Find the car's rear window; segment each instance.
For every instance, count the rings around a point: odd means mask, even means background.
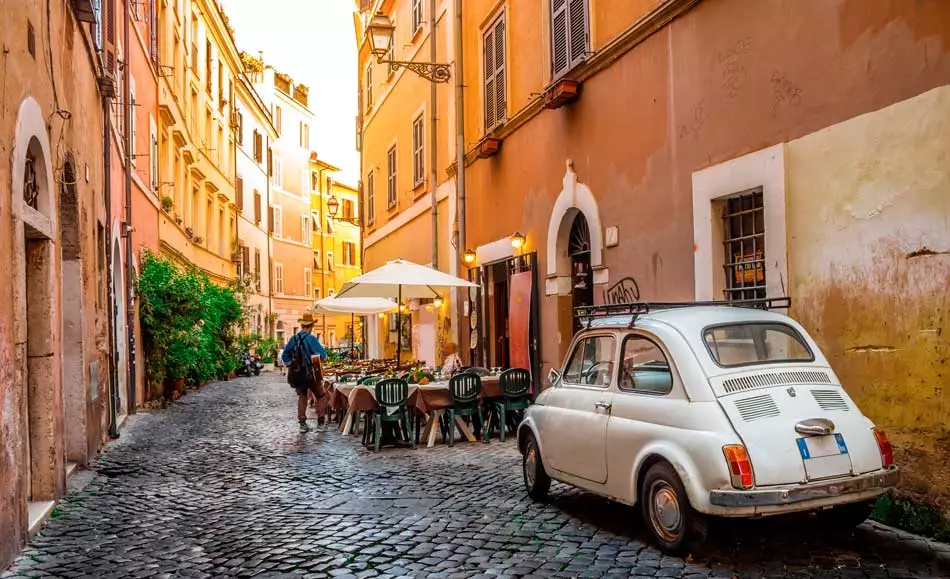
[[[706,328],[703,333],[704,341],[713,360],[720,366],[731,367],[769,363],[788,362],[813,361],[814,356],[801,334],[791,326],[780,323],[737,323],[739,324],[719,325]]]

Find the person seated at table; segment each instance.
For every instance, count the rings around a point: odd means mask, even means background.
[[[444,359],[442,369],[443,375],[450,378],[456,373],[460,371],[463,367],[463,363],[457,352],[457,346],[454,342],[448,341],[443,345],[443,353]]]

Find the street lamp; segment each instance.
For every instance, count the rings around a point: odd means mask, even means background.
[[[463,260],[466,265],[470,265],[474,263],[477,257],[476,252],[470,249],[466,249],[463,255]]]
[[[525,242],[525,235],[519,232],[515,232],[511,237],[511,244],[514,249],[519,250],[524,246]]]
[[[348,223],[352,225],[359,225],[359,220],[355,217],[336,217],[337,213],[339,212],[340,204],[339,200],[331,194],[330,198],[327,201],[327,212],[331,219]]]
[[[376,56],[378,64],[387,64],[394,68],[403,67],[432,82],[439,83],[447,83],[451,78],[449,65],[431,62],[397,61],[384,59],[391,49],[395,27],[386,15],[380,12],[376,12],[367,28],[367,36],[369,40],[371,53]]]

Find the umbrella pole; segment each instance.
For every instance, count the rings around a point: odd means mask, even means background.
[[[351,347],[350,345],[351,354],[352,356],[352,352],[355,348],[355,316],[353,312],[351,312]]]
[[[397,316],[397,339],[396,354],[397,370],[400,365],[401,359],[401,311],[401,284],[398,287]]]

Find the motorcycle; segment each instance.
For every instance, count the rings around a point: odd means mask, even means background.
[[[245,351],[242,357],[241,365],[239,367],[236,372],[237,375],[250,377],[251,375],[259,376],[263,366],[260,360],[260,356]]]

